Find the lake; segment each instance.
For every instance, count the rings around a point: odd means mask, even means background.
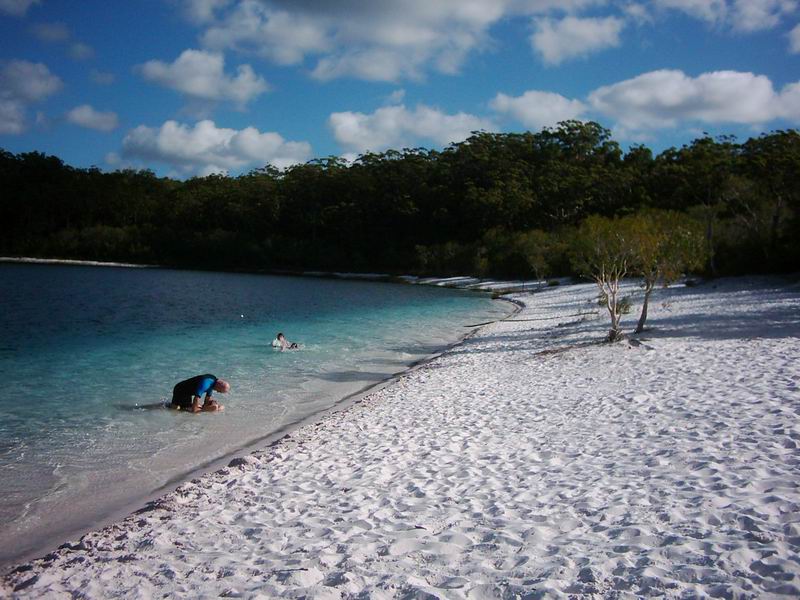
[[[0,433],[0,564],[9,564],[125,514],[149,498],[210,465],[337,404],[347,396],[383,380],[460,339],[469,329],[463,326],[495,319],[510,312],[507,303],[492,301],[487,294],[423,286],[360,281],[173,270],[84,266],[0,264],[0,375],[3,385]],[[231,382],[231,393],[217,396],[226,407],[224,413],[193,415],[163,407],[176,382],[206,372]],[[302,346],[299,351],[278,352],[270,346],[278,330]]]

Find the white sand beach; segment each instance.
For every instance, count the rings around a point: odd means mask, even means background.
[[[13,598],[212,598],[513,598],[568,597],[764,598],[800,596],[800,287],[796,279],[752,278],[723,280],[655,292],[646,333],[615,345],[599,344],[608,326],[592,285],[558,286],[510,296],[525,306],[508,320],[483,326],[461,344],[340,411],[295,431],[278,443],[232,461],[230,466],[188,482],[130,517],[16,569],[3,579],[4,593]],[[631,331],[638,315],[633,312],[622,323]]]

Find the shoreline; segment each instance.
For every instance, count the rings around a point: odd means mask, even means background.
[[[87,266],[110,267],[135,268],[163,268],[157,265],[103,261],[94,261],[71,259],[38,258],[34,257],[10,257],[0,256],[0,263],[23,264],[46,264],[70,266]]]
[[[8,562],[0,563],[0,577],[6,576],[17,566],[42,557],[57,550],[72,540],[104,529],[144,510],[189,481],[210,475],[226,467],[231,461],[274,446],[291,437],[293,432],[343,411],[360,402],[366,397],[380,390],[458,346],[476,333],[477,329],[458,334],[456,341],[446,344],[435,352],[415,361],[402,370],[391,374],[382,380],[365,386],[338,399],[331,405],[292,422],[284,424],[274,431],[250,441],[217,457],[183,473],[172,476],[168,481],[148,493],[122,503],[104,512],[93,525],[71,528],[65,533],[36,544],[36,548],[25,552]],[[495,299],[512,305],[509,312],[499,320],[509,319],[518,313],[525,305],[519,302],[503,297]],[[128,266],[119,264],[106,263],[102,266]],[[83,266],[98,266],[90,263]]]
[[[290,438],[293,433],[305,427],[317,424],[333,415],[347,410],[353,406],[360,403],[367,397],[396,382],[403,377],[423,367],[427,364],[462,344],[477,332],[473,330],[462,335],[459,340],[445,346],[440,350],[418,360],[411,364],[405,369],[392,374],[381,381],[366,386],[341,398],[331,406],[284,425],[274,432],[257,439],[206,464],[174,478],[156,491],[151,499],[145,502],[145,506],[140,502],[134,503],[139,509],[144,508],[149,504],[156,501],[182,484],[196,477],[214,473],[230,465],[225,463],[271,448]],[[499,299],[510,303],[517,308],[504,317],[500,321],[508,319],[517,314],[521,308],[519,304],[508,300]],[[135,513],[138,509],[126,511],[128,515]]]
[[[499,295],[522,291],[535,291],[544,287],[543,282],[532,280],[518,280],[508,281],[493,279],[485,279],[469,276],[432,277],[407,275],[394,275],[382,273],[365,273],[330,271],[296,270],[204,269],[197,267],[187,267],[177,266],[66,259],[23,257],[8,257],[0,256],[0,263],[19,264],[44,264],[68,266],[87,266],[184,270],[189,271],[250,274],[286,277],[304,277],[421,285],[429,285],[470,291],[491,292]],[[570,278],[557,278],[553,280],[562,283],[570,280]]]
[[[595,297],[593,284],[543,291],[514,318],[487,324],[455,346],[360,398],[211,473],[184,483],[135,514],[12,571],[1,580],[15,598],[53,596],[126,597],[135,592],[143,596],[504,598],[517,596],[588,597],[761,597],[800,594],[800,513],[800,474],[797,470],[800,400],[799,285],[774,278],[747,278],[662,290],[645,334],[617,344],[585,344],[602,338],[607,324],[599,315],[579,314]],[[635,316],[626,315],[623,326],[634,326]]]

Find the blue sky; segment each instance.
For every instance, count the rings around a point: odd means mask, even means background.
[[[16,153],[34,150],[56,155],[76,167],[149,168],[160,174],[183,178],[217,172],[236,174],[270,163],[282,167],[331,154],[352,158],[365,151],[422,146],[437,149],[466,138],[472,130],[536,131],[566,119],[597,120],[625,146],[642,142],[657,151],[689,142],[703,133],[737,135],[740,139],[800,125],[800,0],[138,0],[130,3],[102,0],[0,0],[0,148]]]

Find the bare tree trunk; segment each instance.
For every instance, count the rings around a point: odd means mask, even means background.
[[[612,326],[608,333],[607,340],[609,342],[615,342],[621,339],[622,335],[619,328],[619,316],[612,318]]]
[[[611,326],[607,337],[607,341],[612,342],[618,341],[622,336],[619,325],[620,321],[620,317],[618,305],[619,279],[612,276],[605,282],[603,291],[606,295],[607,301],[607,308],[610,314]]]
[[[649,299],[654,287],[654,282],[650,281],[646,281],[645,291],[642,309],[638,323],[634,333],[638,334],[644,330],[644,326],[647,319]]]

